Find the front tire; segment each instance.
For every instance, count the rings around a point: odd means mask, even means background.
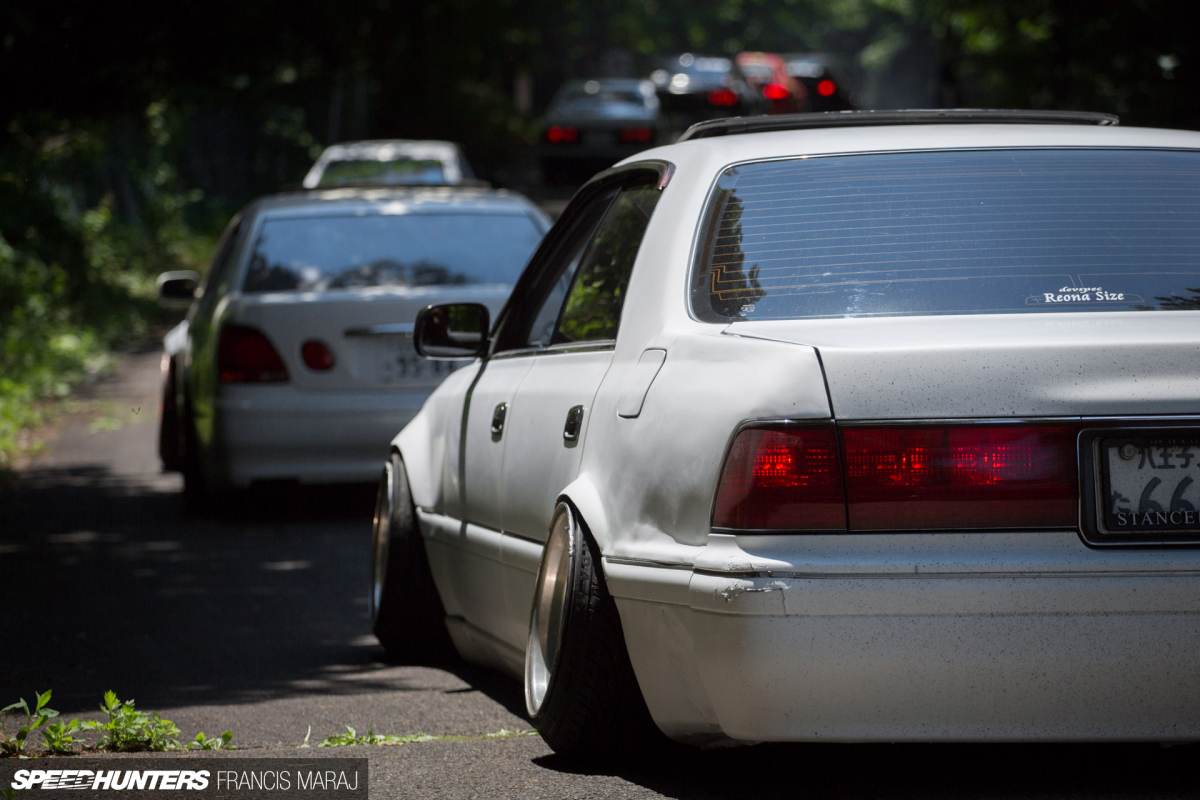
[[[398,453],[393,453],[385,467],[377,495],[372,537],[369,605],[373,632],[392,658],[409,663],[436,660],[449,656],[453,649],[445,625],[445,612],[432,577],[422,537],[417,525],[415,510],[403,461]]]
[[[534,726],[554,752],[573,760],[601,760],[646,752],[667,741],[652,721],[632,669],[615,602],[609,593],[600,568],[600,552],[594,540],[567,503],[560,503],[555,512],[536,581],[525,667],[526,706]]]

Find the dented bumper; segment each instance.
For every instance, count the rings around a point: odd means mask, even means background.
[[[640,563],[635,559],[605,559],[606,576],[619,608],[634,666],[653,716],[668,734],[683,740],[802,741],[999,741],[1200,740],[1200,551],[1091,550],[1072,532],[999,534],[901,534],[821,536],[711,536],[691,566]]]

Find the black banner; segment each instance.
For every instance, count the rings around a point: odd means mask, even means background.
[[[367,759],[310,757],[282,758],[256,758],[196,755],[189,757],[142,757],[6,759],[0,762],[0,798],[12,792],[19,798],[46,791],[64,792],[64,798],[196,799],[221,798],[231,800],[274,798],[288,800],[366,800],[368,781]]]

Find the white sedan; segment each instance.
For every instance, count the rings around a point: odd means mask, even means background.
[[[165,337],[159,452],[166,468],[183,471],[186,498],[198,510],[228,488],[281,480],[315,483],[371,482],[390,441],[455,365],[418,358],[412,346],[412,327],[419,310],[430,303],[475,301],[499,310],[550,222],[529,200],[509,192],[459,187],[316,191],[264,197],[250,204],[227,226],[202,288],[196,289],[196,273],[168,273],[160,278],[161,295],[190,305],[187,319]]]
[[[1200,285],[1200,133],[1115,127],[1116,118],[1085,114],[958,111],[804,115],[701,123],[677,144],[645,152],[596,177],[577,195],[538,250],[485,340],[483,307],[430,307],[417,322],[417,349],[432,357],[474,359],[447,379],[395,440],[377,510],[371,599],[377,636],[399,654],[435,643],[444,624],[461,655],[524,677],[529,714],[549,745],[568,756],[603,753],[650,724],[680,742],[1200,740]]]

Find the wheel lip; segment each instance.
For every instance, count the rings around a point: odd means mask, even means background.
[[[556,508],[551,523],[550,533],[545,544],[537,575],[530,617],[529,636],[526,649],[524,676],[526,709],[530,717],[535,717],[543,706],[554,681],[555,668],[561,660],[564,632],[569,622],[568,617],[570,605],[568,600],[575,584],[577,524],[572,510],[568,504],[560,502]],[[539,637],[540,595],[546,590],[545,571],[550,568],[549,557],[552,551],[551,538],[557,534],[560,515],[566,520],[562,530],[567,539],[563,546],[567,560],[566,578],[563,590],[559,593],[557,583],[550,591],[554,592],[550,603],[558,602],[561,606],[558,614],[559,624],[555,633],[555,644],[552,662],[547,666],[544,649]]]
[[[372,552],[370,582],[368,597],[370,617],[373,624],[378,616],[385,581],[389,546],[390,522],[394,508],[394,469],[390,460],[385,463],[381,480],[380,490],[377,494],[376,508],[372,528]]]

